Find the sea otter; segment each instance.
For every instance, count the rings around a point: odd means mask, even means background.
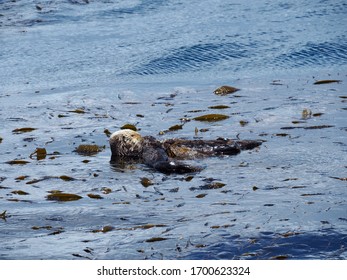
[[[124,129],[115,132],[111,135],[109,141],[112,154],[111,159],[111,163],[122,161],[134,161],[141,162],[149,166],[162,173],[180,173],[180,174],[200,171],[201,167],[192,166],[180,161],[183,160],[196,159],[211,156],[236,155],[242,150],[247,150],[255,148],[261,145],[262,141],[248,140],[235,140],[220,138],[213,140],[197,140],[175,139],[168,139],[160,141],[151,136],[146,136],[142,137],[138,132],[128,129]]]

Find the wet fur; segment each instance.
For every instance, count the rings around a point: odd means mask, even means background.
[[[163,173],[187,173],[201,171],[200,167],[191,166],[182,162],[178,162],[174,160],[194,159],[209,156],[237,155],[242,150],[252,149],[261,145],[261,141],[246,140],[244,141],[236,141],[229,139],[219,138],[215,140],[195,140],[171,139],[160,141],[151,136],[142,137],[139,133],[128,129],[124,129],[116,132],[112,134],[109,141],[112,153],[111,162],[116,162],[120,160],[125,161],[131,161],[136,160],[145,164]]]

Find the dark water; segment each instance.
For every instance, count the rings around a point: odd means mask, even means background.
[[[0,259],[342,259],[347,259],[347,233],[346,136],[347,4],[343,1],[256,1],[250,4],[243,1],[71,1],[0,1]],[[142,165],[131,165],[115,168],[109,164],[110,152],[105,128],[113,132],[128,123],[134,124],[143,135],[153,135],[161,139],[176,137],[211,139],[219,137],[266,140],[259,149],[231,157],[207,159],[193,163],[205,167],[200,173],[189,176],[159,174]],[[227,120],[211,123],[193,121],[194,116],[217,112],[231,117]],[[76,194],[82,199],[66,202],[49,201],[46,197],[53,191]],[[95,144],[105,148],[95,155],[83,156],[73,151],[81,144]],[[225,83],[242,89],[233,95],[217,96],[212,91]],[[39,160],[33,152],[38,148],[45,148],[48,154]],[[151,179],[154,184],[146,188],[140,183],[143,176]],[[341,81],[315,86],[314,81],[328,79]],[[182,130],[167,132],[168,127],[183,123]],[[26,160],[26,164],[8,164],[13,160]],[[223,183],[221,188],[206,187],[216,182]],[[17,128],[36,128],[16,134]],[[216,105],[228,105],[227,109],[211,109]]]

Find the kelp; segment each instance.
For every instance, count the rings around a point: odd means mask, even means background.
[[[137,131],[137,129],[135,125],[130,124],[126,124],[122,126],[121,129],[129,129],[135,131]]]
[[[159,237],[154,237],[152,238],[148,239],[144,242],[152,243],[155,242],[164,241],[162,240],[167,240],[167,238]]]
[[[314,81],[314,85],[326,84],[331,83],[338,83],[342,82],[341,80],[337,80],[331,79],[333,80],[319,80],[315,82]]]
[[[29,157],[32,159],[35,155],[37,160],[42,160],[46,158],[47,154],[47,152],[45,148],[36,148],[36,150],[32,153],[31,153]]]
[[[12,130],[13,135],[14,134],[18,134],[30,132],[36,130],[36,128],[26,127],[22,127],[24,128],[19,128]]]
[[[23,195],[28,195],[30,194],[26,192],[21,190],[15,190],[11,192],[12,194]]]
[[[112,133],[107,129],[104,129],[104,133],[105,133],[107,137],[110,137]]]
[[[196,117],[193,119],[197,121],[208,122],[214,122],[224,120],[229,118],[229,116],[221,114],[206,114],[208,115],[204,115],[197,117]]]
[[[84,114],[85,112],[85,110],[81,108],[78,108],[74,110],[71,110],[68,112],[80,114]]]
[[[246,126],[249,122],[245,120],[240,120],[239,122],[242,127]]]
[[[12,161],[8,161],[5,163],[12,165],[24,165],[29,163],[29,161],[21,160],[10,160]]]
[[[91,231],[94,233],[103,232],[101,233],[106,233],[110,231],[114,230],[114,227],[109,225],[105,226],[104,225],[101,229],[93,230]]]
[[[225,85],[220,87],[215,90],[214,89],[214,94],[222,96],[226,96],[225,95],[233,93],[239,90],[240,90],[240,89],[230,86]]]
[[[15,178],[16,181],[20,181],[24,180],[30,176],[24,175],[21,176],[19,176]]]
[[[88,155],[88,156],[97,154],[105,148],[105,146],[92,145],[86,144],[82,144],[80,145],[73,151],[81,155]]]
[[[309,119],[309,117],[310,119],[312,115],[312,111],[310,109],[306,108],[304,109],[303,110],[301,114],[301,118],[305,120]]]
[[[81,199],[82,197],[78,195],[69,193],[55,192],[51,194],[50,193],[47,197],[46,196],[47,200],[58,201],[62,202],[73,201]]]
[[[151,181],[149,178],[143,177],[140,181],[143,186],[146,187],[150,187],[148,186],[153,185],[152,179]]]
[[[7,210],[3,211],[0,215],[0,219],[2,219],[6,220],[7,216],[8,217],[6,213],[7,213]]]
[[[225,109],[230,108],[230,106],[224,105],[216,105],[214,106],[210,106],[207,108],[212,109]]]
[[[88,197],[94,199],[103,199],[103,197],[97,194],[95,194],[89,193],[91,194],[87,194]]]
[[[169,131],[176,131],[182,129],[183,129],[183,124],[179,125],[174,125],[169,128]]]
[[[77,180],[69,176],[63,175],[58,177],[60,178],[60,179],[64,181],[70,181]]]

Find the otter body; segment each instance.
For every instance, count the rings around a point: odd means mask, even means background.
[[[191,166],[177,160],[196,159],[211,156],[235,155],[244,150],[252,149],[261,145],[261,141],[248,140],[240,141],[236,141],[229,139],[219,138],[215,140],[196,140],[174,139],[168,139],[163,141],[159,141],[151,136],[142,137],[138,132],[129,129],[125,129],[116,132],[111,135],[109,141],[112,153],[111,162],[116,162],[120,160],[135,160],[143,163],[163,173],[187,173],[201,171],[200,167]]]

